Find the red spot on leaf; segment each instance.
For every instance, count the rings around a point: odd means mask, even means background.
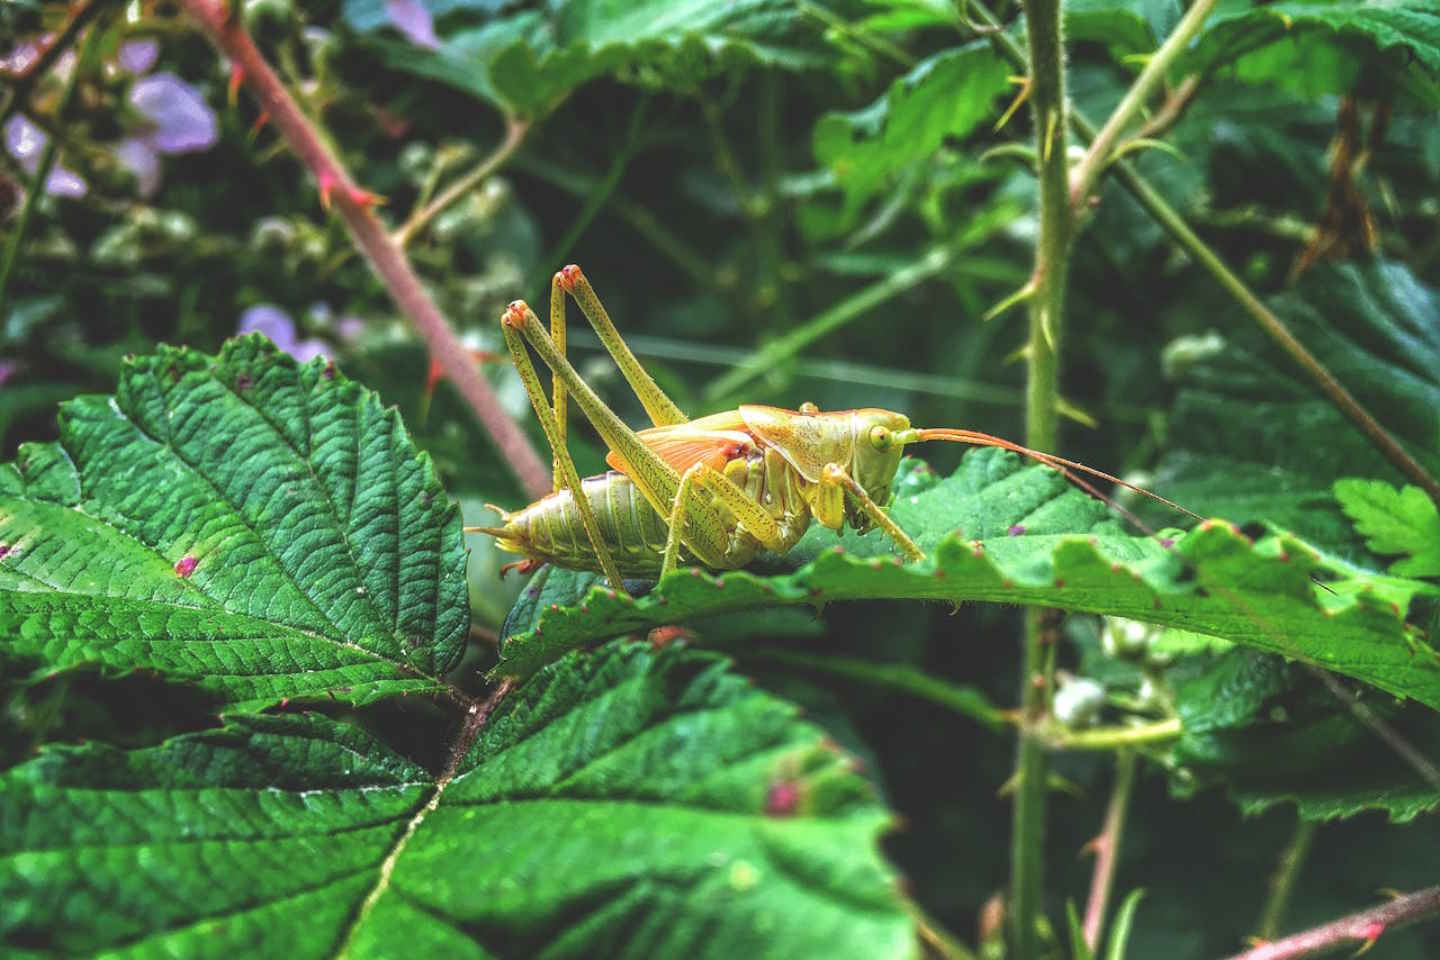
[[[177,575],[183,578],[188,578],[193,572],[198,564],[198,560],[195,556],[187,554],[174,564],[174,570]]]
[[[767,792],[765,810],[767,815],[776,817],[793,815],[798,807],[801,793],[799,784],[794,781],[786,780],[771,785]]]

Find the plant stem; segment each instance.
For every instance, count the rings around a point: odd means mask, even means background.
[[[1314,821],[1297,819],[1296,830],[1291,840],[1282,853],[1271,881],[1270,890],[1258,924],[1257,938],[1262,941],[1273,939],[1280,931],[1290,898],[1309,851],[1317,825]]]
[[[1114,783],[1102,830],[1094,842],[1096,857],[1088,901],[1083,923],[1084,940],[1093,954],[1098,950],[1115,873],[1136,771],[1136,757],[1133,751],[1123,748],[1116,753],[1116,770]]]
[[[1252,949],[1233,956],[1230,960],[1294,960],[1298,958],[1319,956],[1358,944],[1363,947],[1373,942],[1384,933],[1416,922],[1440,916],[1440,886],[1434,886],[1406,895],[1400,896],[1381,906],[1356,913],[1284,939],[1260,945]]]
[[[1175,739],[1183,733],[1183,723],[1178,717],[1131,726],[1113,726],[1074,731],[1062,728],[1059,732],[1041,727],[1036,733],[1047,749],[1063,751],[1106,751],[1157,744]]]
[[[24,72],[10,81],[10,96],[0,108],[0,127],[4,126],[14,112],[23,106],[34,86],[49,70],[63,53],[72,45],[82,29],[89,23],[105,4],[103,0],[92,0],[73,13],[62,29],[27,68]]]
[[[495,173],[514,153],[522,144],[529,129],[528,122],[509,117],[507,121],[505,135],[501,143],[471,171],[458,178],[435,199],[414,212],[401,227],[397,228],[391,235],[394,244],[402,249],[428,226],[430,222],[460,199],[469,194]]]
[[[750,355],[746,361],[707,386],[704,397],[711,401],[732,395],[741,388],[798,354],[811,344],[855,319],[874,307],[940,273],[951,260],[951,253],[945,248],[938,247],[932,249],[915,262],[858,291],[786,334],[772,341]]]
[[[1339,381],[1294,335],[1286,324],[1266,306],[1199,236],[1185,222],[1183,218],[1125,161],[1114,163],[1115,175],[1166,232],[1212,276],[1260,326],[1263,331],[1302,369],[1334,406],[1342,412],[1398,470],[1423,489],[1434,503],[1440,506],[1440,482],[1409,454],[1389,432],[1367,411]]]
[[[1185,222],[1176,210],[1126,161],[1119,160],[1110,165],[1119,181],[1181,248],[1191,255],[1301,368],[1313,380],[1333,405],[1352,421],[1390,463],[1425,491],[1440,506],[1440,482],[1412,457],[1343,386],[1291,333],[1286,325],[1262,303]],[[989,35],[998,53],[1020,71],[1028,71],[1028,59],[1025,52],[1003,29]],[[1095,139],[1096,130],[1079,111],[1070,110],[1070,124],[1083,142]],[[999,22],[981,0],[967,0],[976,19],[988,27],[1000,28]]]
[[[1217,0],[1196,0],[1158,50],[1153,54],[1096,136],[1071,179],[1071,204],[1078,208],[1088,200],[1126,128],[1148,101],[1156,87],[1164,80],[1166,73],[1177,58],[1189,45],[1214,7]]]
[[[22,208],[0,266],[0,321],[5,317],[10,283],[14,269],[19,260],[20,250],[40,199],[45,196],[48,179],[59,154],[60,138],[52,135],[48,139],[41,153]],[[98,35],[98,31],[92,31],[86,38],[75,67],[68,80],[53,115],[57,125],[63,121],[68,111],[81,75],[88,70]],[[69,29],[79,21],[81,26],[91,18],[85,11],[94,11],[95,3],[73,16],[65,33],[47,48],[46,53],[54,52],[51,62],[76,35]],[[22,95],[18,89],[12,97],[11,103],[17,102]],[[27,73],[28,78],[35,73]]]
[[[551,468],[541,460],[523,432],[501,407],[500,402],[421,283],[409,261],[371,209],[377,198],[358,187],[307,116],[303,113],[237,19],[230,16],[230,5],[224,0],[181,0],[181,5],[200,24],[216,48],[226,56],[291,149],[316,179],[324,202],[332,200],[350,231],[353,242],[365,255],[402,313],[414,324],[437,361],[480,420],[508,466],[530,495],[539,496],[551,490]]]
[[[1031,106],[1038,162],[1040,220],[1029,310],[1029,336],[1027,346],[1026,445],[1047,451],[1057,447],[1059,414],[1058,359],[1072,222],[1066,144],[1066,104],[1060,0],[1026,0],[1025,9],[1029,47]],[[1011,860],[1010,932],[1018,960],[1033,960],[1038,954],[1037,920],[1042,912],[1047,775],[1047,756],[1036,729],[1047,710],[1053,675],[1053,654],[1061,615],[1055,610],[1039,609],[1026,612],[1021,677],[1020,706],[1022,721],[1018,741]]]

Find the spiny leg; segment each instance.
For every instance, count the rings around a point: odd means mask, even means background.
[[[519,333],[510,324],[508,310],[502,327],[512,359],[552,450],[564,489],[568,489],[601,568],[613,589],[621,593],[626,593],[618,568],[603,539],[599,526],[551,409],[545,398],[542,385]]]
[[[561,287],[572,295],[641,403],[654,426],[666,426],[688,422],[688,418],[657,384],[640,363],[618,332],[588,280],[577,265],[571,264],[555,274],[552,283],[551,321],[553,338],[557,313],[555,305],[556,287]],[[558,315],[563,328],[564,306],[562,297]],[[555,341],[562,354],[565,346],[563,335]]]
[[[656,511],[663,517],[672,511],[682,478],[676,470],[657,456],[593,391],[554,344],[531,309],[522,301],[514,301],[502,317],[510,343],[512,334],[522,335],[563,384],[609,448],[625,463],[627,474]],[[687,510],[708,513],[706,521],[692,525],[692,532],[699,530],[710,542],[686,543],[699,557],[712,558],[723,555],[726,539],[712,533],[724,527],[717,512],[707,504],[689,504]]]
[[[780,552],[786,545],[777,521],[759,504],[722,473],[703,463],[695,463],[683,475],[669,517],[669,529],[660,576],[675,568],[687,520],[694,524],[719,523],[720,517],[712,510],[704,511],[692,519],[686,514],[698,507],[706,506],[695,498],[700,490],[706,490],[733,513],[742,526],[768,549]],[[728,540],[729,532],[721,523],[703,538],[695,537],[693,527],[690,540]],[[706,557],[697,553],[701,561],[712,567],[720,566],[724,556]]]
[[[567,427],[567,394],[563,383],[560,378],[552,373],[552,402],[559,441],[551,446],[555,452],[553,468],[554,476],[554,489],[559,490],[563,479],[559,450],[568,450],[566,437]],[[565,293],[558,272],[552,279],[549,308],[551,337],[561,355],[566,353]]]
[[[865,513],[895,541],[913,562],[924,559],[925,554],[918,546],[869,495],[860,484],[856,481],[838,464],[830,463],[823,468],[820,483],[842,488],[856,499]]]

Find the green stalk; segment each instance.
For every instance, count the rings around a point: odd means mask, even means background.
[[[1032,113],[1039,170],[1040,225],[1029,308],[1029,335],[1027,347],[1026,444],[1039,450],[1057,449],[1059,410],[1058,372],[1065,288],[1073,220],[1069,196],[1061,10],[1059,0],[1028,0],[1025,5],[1028,32]],[[1031,960],[1038,955],[1037,921],[1042,912],[1047,768],[1045,746],[1035,733],[1047,710],[1053,675],[1053,651],[1058,638],[1059,612],[1039,609],[1026,611],[1020,695],[1021,723],[1018,743],[1011,862],[1010,931],[1018,960]]]
[[[10,282],[19,257],[21,247],[41,197],[45,195],[47,181],[58,157],[60,138],[56,135],[50,135],[43,149],[21,211],[0,266],[0,319],[4,319]],[[80,77],[89,70],[95,53],[96,41],[100,31],[92,31],[86,36],[75,67],[68,80],[55,111],[54,118],[57,127],[63,122],[73,98]],[[49,62],[53,62],[74,37],[82,25],[89,20],[98,4],[92,4],[75,15],[70,24],[77,24],[74,34],[68,30],[61,38],[57,38],[46,51],[52,54]],[[7,106],[20,100],[23,94],[17,89]],[[31,78],[37,74],[26,74]]]
[[[795,329],[771,342],[752,354],[745,362],[710,384],[705,391],[705,400],[710,402],[732,395],[744,386],[798,354],[812,343],[851,322],[885,301],[939,274],[952,259],[949,249],[937,247],[927,252],[920,259],[851,295]]]
[[[1298,818],[1295,833],[1280,857],[1260,919],[1256,935],[1257,939],[1263,941],[1273,940],[1280,934],[1292,894],[1308,855],[1317,825],[1316,821],[1308,821]]]
[[[1168,234],[1220,284],[1276,344],[1298,364],[1332,404],[1345,415],[1398,470],[1423,489],[1435,504],[1440,505],[1440,481],[1425,469],[1291,332],[1286,324],[1265,305],[1203,240],[1188,226],[1181,215],[1126,160],[1116,160],[1110,165],[1119,181]],[[988,34],[997,52],[1019,71],[1029,70],[1029,58],[981,0],[967,0],[976,19],[993,32]],[[1096,140],[1098,131],[1078,111],[1071,110],[1069,121],[1082,143]]]

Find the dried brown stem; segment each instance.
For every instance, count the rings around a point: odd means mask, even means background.
[[[532,496],[539,496],[551,490],[550,472],[517,424],[504,411],[495,393],[472,362],[469,355],[421,283],[409,261],[371,208],[378,199],[358,186],[285,87],[238,21],[228,16],[228,5],[222,0],[181,0],[181,5],[200,24],[213,44],[225,55],[289,147],[316,179],[324,204],[332,203],[349,229],[353,242],[365,255],[402,313],[413,323],[439,364],[475,413],[515,476]]]
[[[1430,919],[1440,914],[1440,885],[1395,898],[1386,904],[1350,915],[1304,932],[1258,946],[1234,956],[1230,960],[1295,960],[1299,958],[1320,956],[1358,945],[1367,946],[1385,933],[1415,922]]]

